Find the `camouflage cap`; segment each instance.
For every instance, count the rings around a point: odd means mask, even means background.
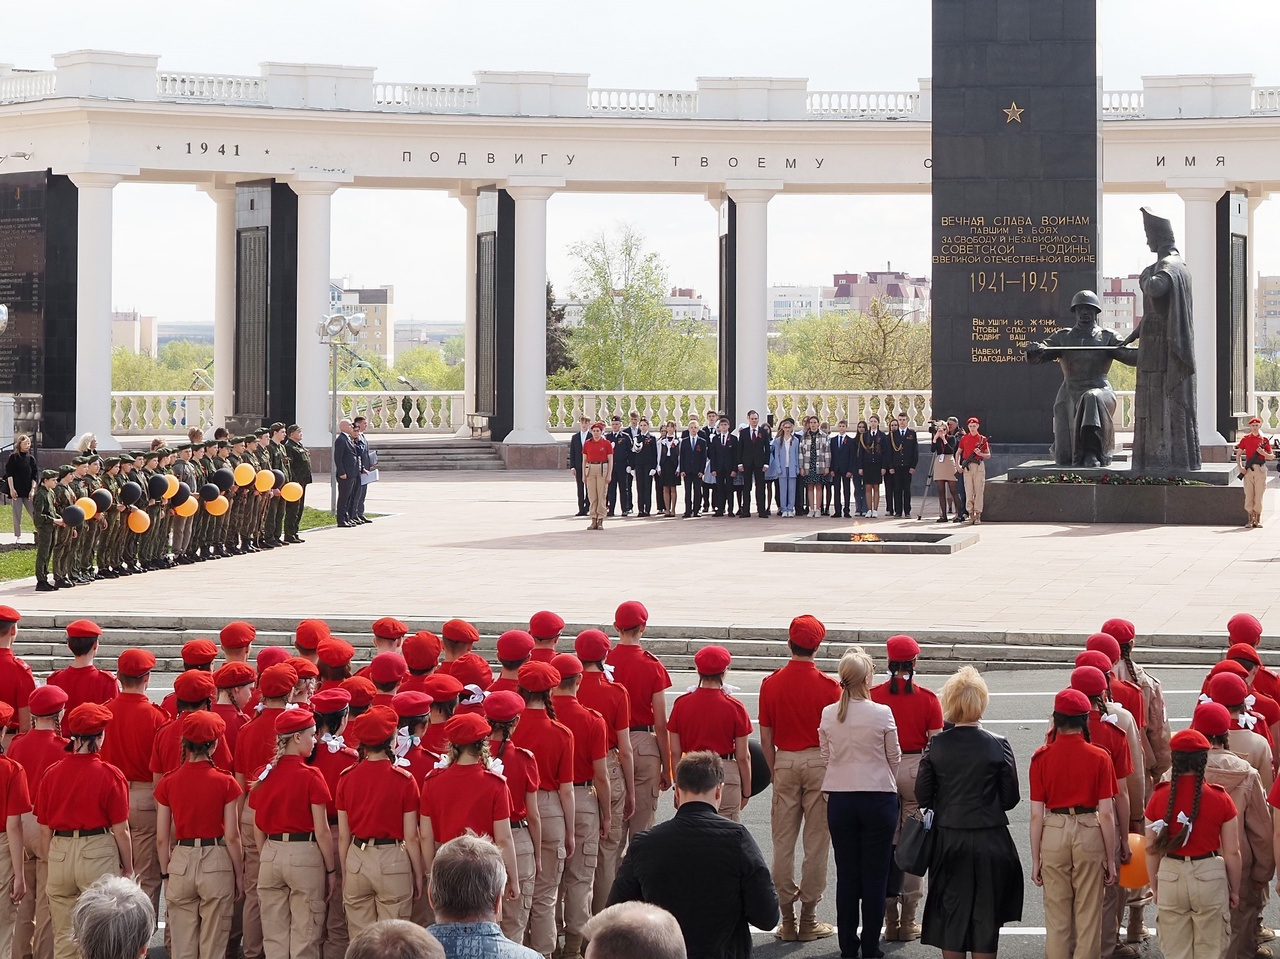
[[[70,464],[65,464],[57,468],[57,475],[59,479],[63,478],[73,473],[76,468]]]
[[[51,479],[58,479],[60,476],[60,471],[56,469],[45,469],[41,471],[40,478],[42,482]]]

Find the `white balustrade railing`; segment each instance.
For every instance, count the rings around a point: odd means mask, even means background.
[[[56,71],[15,71],[0,76],[0,102],[14,102],[52,97],[56,95]]]
[[[263,76],[251,76],[181,73],[158,73],[157,78],[157,98],[167,100],[189,100],[237,103],[267,103],[267,82]]]
[[[692,91],[629,90],[593,89],[588,91],[588,115],[629,116],[696,116],[698,112],[698,93]]]
[[[207,429],[213,424],[213,393],[209,391],[179,392],[156,391],[112,392],[111,414],[112,434],[119,436],[160,435],[182,434],[192,427]]]
[[[860,420],[865,420],[874,413],[883,423],[900,412],[905,412],[911,425],[918,428],[924,426],[933,415],[930,390],[876,391],[817,391],[791,390],[787,391],[768,391],[768,413],[773,415],[775,423],[789,417],[798,421],[807,416],[815,416],[833,428],[840,420],[846,420],[852,428]]]
[[[1252,114],[1265,114],[1280,113],[1280,87],[1259,87],[1252,90]]]
[[[1140,117],[1145,114],[1145,99],[1143,90],[1125,90],[1121,91],[1103,91],[1102,95],[1101,112],[1104,119],[1109,118]]]
[[[826,92],[817,91],[806,94],[806,113],[813,118],[829,119],[850,118],[919,118],[921,114],[921,93],[917,91],[871,92]]]
[[[1262,431],[1270,433],[1280,429],[1280,392],[1270,391],[1255,391],[1254,414],[1262,420]]]
[[[398,433],[412,433],[455,432],[465,421],[464,393],[460,391],[340,391],[338,395],[341,414],[344,418],[367,417],[370,432],[379,434]]]
[[[648,419],[654,425],[673,420],[679,424],[685,424],[692,413],[703,419],[708,411],[716,409],[717,391],[547,391],[548,427],[552,432],[577,429],[579,416],[607,422],[616,413],[626,420],[633,411]]]
[[[374,82],[374,109],[388,111],[443,113],[478,113],[479,99],[479,87],[472,85],[450,85]]]

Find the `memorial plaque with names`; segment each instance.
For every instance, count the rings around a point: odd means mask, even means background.
[[[1060,380],[1026,364],[1022,346],[1071,323],[1070,300],[1079,289],[1098,289],[1099,151],[1096,6],[1093,0],[933,0],[932,295],[933,409],[936,416],[980,417],[983,431],[997,444],[1052,443],[1052,407]]]
[[[46,176],[42,173],[8,175],[0,179],[0,302],[9,308],[8,326],[0,333],[0,393],[40,394],[43,390],[43,348],[44,284],[46,245],[45,209],[46,205]]]

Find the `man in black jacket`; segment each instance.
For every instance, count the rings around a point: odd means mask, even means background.
[[[636,486],[635,501],[639,516],[646,517],[651,516],[653,489],[657,482],[658,458],[658,445],[656,437],[649,432],[649,421],[645,418],[640,418],[638,431],[633,436],[630,468],[634,474]]]
[[[856,465],[856,451],[855,440],[847,434],[847,420],[841,420],[838,424],[838,433],[830,438],[830,462],[833,478],[833,515],[851,518],[851,484]]]
[[[896,428],[891,428],[888,436],[889,454],[885,479],[891,515],[910,518],[912,507],[912,496],[911,485],[919,457],[917,433],[908,428],[908,416],[904,413],[898,413]]]
[[[306,487],[313,481],[310,454],[303,442],[302,427],[297,424],[290,424],[287,428],[285,446],[289,464],[287,472],[287,478],[303,487],[303,497],[285,505],[284,523],[285,541],[292,543],[302,543],[299,533],[305,502]]]
[[[342,419],[339,424],[339,433],[335,438],[333,450],[333,466],[338,482],[336,513],[337,526],[344,528],[359,524],[352,523],[349,512],[349,505],[352,498],[352,492],[360,483],[360,467],[356,446],[351,435],[352,425],[350,420]]]
[[[746,827],[718,815],[724,779],[722,759],[711,752],[695,752],[683,756],[675,772],[676,817],[634,837],[622,862],[608,899],[609,904],[639,900],[663,907],[677,917],[690,959],[734,959],[751,956],[751,926],[771,930],[779,920],[778,900],[768,866]]]
[[[737,439],[730,431],[730,420],[721,416],[717,425],[717,431],[711,441],[709,452],[709,460],[715,484],[714,488],[713,503],[716,516],[724,516],[727,508],[729,517],[734,514],[734,480],[737,474],[738,460]]]
[[[579,430],[572,435],[569,444],[569,467],[574,474],[577,496],[578,510],[576,515],[580,517],[588,514],[589,507],[583,462],[583,445],[591,436],[591,418],[585,415],[581,415],[579,423]]]
[[[762,518],[769,515],[766,505],[767,488],[764,474],[770,460],[771,436],[768,428],[759,426],[759,415],[754,409],[748,412],[748,426],[738,432],[739,468],[743,476],[739,516],[745,517],[749,516],[751,492],[754,486],[757,515]]]
[[[620,506],[623,517],[629,515],[632,510],[632,475],[629,471],[631,466],[632,444],[632,432],[622,427],[621,417],[615,414],[611,420],[611,431],[604,433],[603,438],[611,442],[614,447],[613,467],[607,492],[607,515],[611,517],[615,515],[615,506]]]
[[[700,515],[702,508],[702,482],[707,460],[707,440],[700,434],[698,417],[694,415],[689,418],[689,427],[682,435],[679,451],[679,467],[680,475],[684,482],[685,496],[685,504],[684,518]]]

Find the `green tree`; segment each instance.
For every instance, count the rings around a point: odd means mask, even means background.
[[[395,366],[389,377],[404,376],[413,387],[422,390],[461,390],[464,386],[464,368],[461,362],[450,366],[441,350],[419,345],[399,352],[395,359]]]
[[[549,279],[546,285],[546,374],[550,377],[572,368],[573,358],[570,346],[570,331],[564,324],[565,308],[555,306],[555,295]]]
[[[896,389],[901,390],[928,389],[931,382],[931,332],[929,323],[916,322],[887,308],[878,300],[873,300],[866,314],[842,312],[822,313],[786,321],[769,344],[769,386],[774,389]]]
[[[186,391],[192,388],[193,375],[191,367],[175,368],[166,366],[156,359],[144,354],[135,354],[122,347],[114,347],[111,354],[112,370],[112,390],[126,392],[157,391]],[[204,389],[203,384],[198,384],[196,389]]]

